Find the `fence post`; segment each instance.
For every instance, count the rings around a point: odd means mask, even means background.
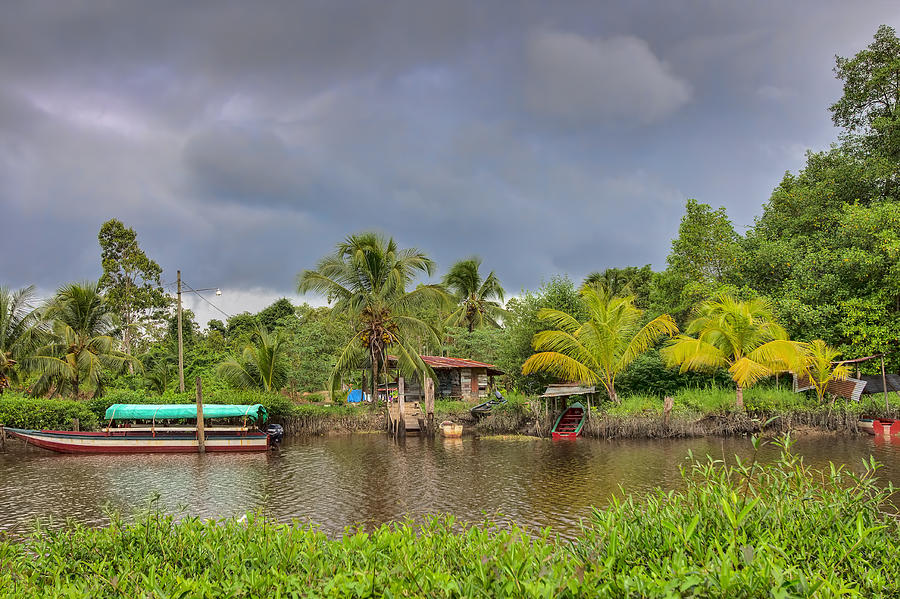
[[[205,452],[205,431],[202,398],[202,386],[201,379],[198,375],[196,378],[196,390],[197,420],[196,425],[197,430],[198,448],[199,453],[204,454]]]

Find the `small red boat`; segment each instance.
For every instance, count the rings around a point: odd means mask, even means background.
[[[161,405],[115,404],[106,411],[107,426],[102,431],[92,432],[17,429],[5,428],[7,433],[35,446],[63,453],[86,453],[99,454],[122,453],[196,453],[200,451],[201,429],[205,452],[231,452],[266,451],[270,446],[270,434],[248,426],[247,420],[263,423],[267,417],[265,408],[259,404],[248,405],[203,404],[203,419],[241,419],[239,425],[201,427],[185,425],[160,424],[160,421],[173,421],[197,420],[197,406],[185,404]],[[149,424],[112,426],[115,421],[150,420]]]
[[[900,435],[900,420],[892,419],[861,419],[858,424],[859,429],[872,435],[879,436],[893,436]]]
[[[574,439],[580,434],[584,424],[586,416],[586,412],[584,406],[580,403],[576,402],[567,408],[558,418],[551,432],[553,440],[570,439]]]

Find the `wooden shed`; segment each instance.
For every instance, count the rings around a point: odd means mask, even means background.
[[[433,369],[436,377],[435,382],[435,397],[441,399],[458,399],[470,401],[475,401],[488,396],[488,389],[493,386],[493,377],[504,373],[493,365],[468,359],[422,355],[422,360]],[[407,400],[414,401],[425,398],[420,379],[405,379],[405,396]],[[396,368],[396,356],[389,356],[389,364],[391,368]]]

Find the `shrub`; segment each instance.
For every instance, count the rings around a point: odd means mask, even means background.
[[[89,430],[96,428],[99,420],[86,403],[72,400],[31,398],[18,394],[7,393],[0,397],[0,425],[15,428],[63,430],[71,430],[73,419],[78,419],[82,429]]]

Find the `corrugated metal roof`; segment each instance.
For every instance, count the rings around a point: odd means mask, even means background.
[[[490,374],[503,374],[503,372],[495,366],[491,364],[475,361],[470,359],[421,355],[423,362],[434,368],[446,369],[451,368],[487,368]],[[396,356],[388,356],[389,362],[396,362]]]
[[[595,393],[596,391],[595,386],[587,386],[572,383],[568,384],[552,384],[548,386],[545,392],[541,397],[558,397],[574,395],[582,395]]]

